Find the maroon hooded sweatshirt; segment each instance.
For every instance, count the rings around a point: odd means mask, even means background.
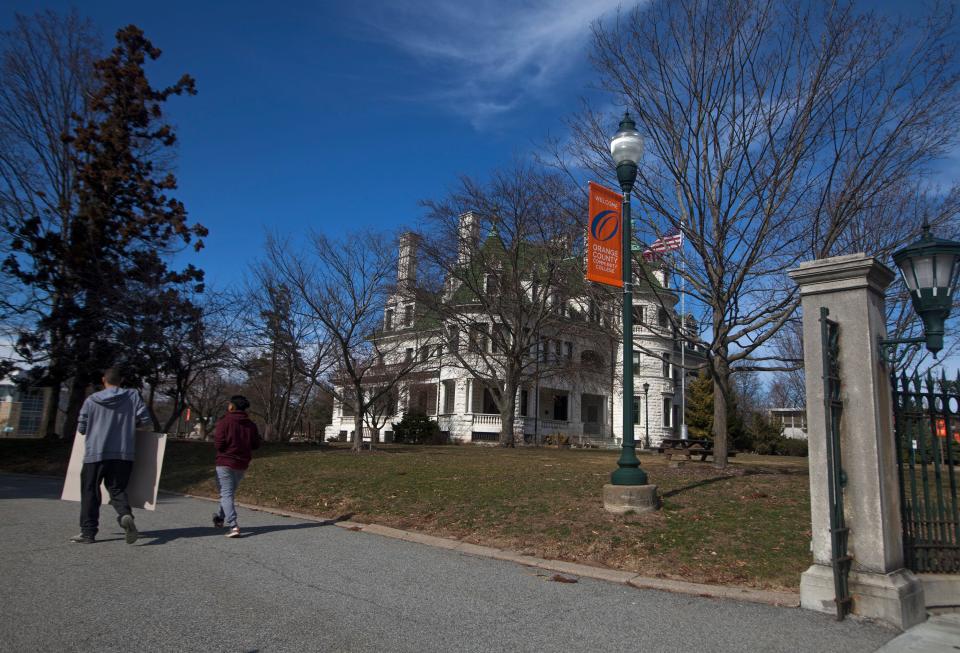
[[[252,450],[259,448],[261,440],[256,424],[248,418],[247,413],[243,411],[233,411],[226,414],[217,422],[215,430],[215,447],[217,454],[215,462],[215,466],[224,466],[239,470],[247,470],[252,456]]]

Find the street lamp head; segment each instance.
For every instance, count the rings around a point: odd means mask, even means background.
[[[929,225],[924,221],[922,238],[894,253],[893,258],[911,295],[914,308],[923,321],[927,347],[934,355],[943,348],[944,324],[951,310],[953,297],[956,288],[957,274],[960,269],[960,242],[937,238],[931,235]]]
[[[612,139],[610,145],[611,155],[617,167],[618,180],[623,191],[628,194],[632,189],[637,175],[637,166],[643,151],[643,139],[637,130],[636,125],[629,113],[625,112],[624,118],[620,121],[619,129]]]
[[[649,383],[644,383],[642,387],[643,387],[643,391],[645,395],[647,395],[649,391],[650,385]]]

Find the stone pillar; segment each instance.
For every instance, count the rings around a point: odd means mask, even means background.
[[[813,565],[801,576],[801,605],[805,608],[830,613],[835,612],[830,529],[826,445],[828,436],[825,418],[822,349],[819,318],[821,306],[828,309],[830,318],[839,324],[839,363],[843,409],[841,421],[841,459],[848,480],[844,492],[844,514],[849,533],[848,552],[853,558],[849,581],[854,613],[905,629],[926,619],[922,585],[911,572],[903,568],[901,520],[890,387],[887,371],[881,363],[879,340],[885,336],[884,291],[894,278],[894,272],[863,253],[806,262],[789,274],[800,287],[803,317],[803,338],[807,404]]]

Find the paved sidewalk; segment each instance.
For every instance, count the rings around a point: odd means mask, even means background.
[[[0,650],[5,651],[194,651],[621,651],[774,651],[795,652],[837,649],[849,653],[874,651],[897,634],[879,626],[790,608],[637,589],[584,577],[574,583],[552,582],[553,573],[512,563],[292,518],[241,509],[239,519],[248,537],[230,541],[208,526],[212,504],[194,499],[163,497],[156,513],[136,512],[142,539],[134,546],[126,545],[109,508],[104,511],[97,545],[71,545],[66,539],[77,531],[79,505],[58,501],[60,482],[0,474],[0,606]]]
[[[932,616],[925,622],[914,627],[898,636],[879,649],[876,653],[957,653],[960,649],[960,614],[956,613]]]

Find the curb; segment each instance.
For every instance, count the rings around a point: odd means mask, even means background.
[[[735,600],[776,606],[797,608],[800,604],[799,593],[756,589],[738,586],[723,586],[660,578],[647,577],[630,572],[563,561],[545,559],[491,547],[374,524],[365,524],[347,520],[337,521],[287,510],[237,502],[238,506],[254,511],[268,513],[308,521],[331,524],[344,529],[376,535],[458,552],[463,554],[511,562],[533,568],[597,580],[621,584],[638,589],[649,589],[716,599]],[[160,494],[217,502],[214,498],[160,490]]]

